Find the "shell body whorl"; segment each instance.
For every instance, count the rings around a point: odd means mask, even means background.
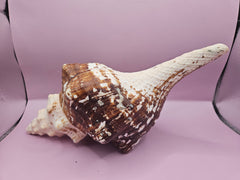
[[[132,87],[131,91],[125,87],[123,85],[120,80],[121,73],[114,71],[110,68],[101,64],[93,63],[87,64],[75,64],[65,65],[63,68],[63,76],[66,76],[67,72],[73,72],[74,69],[81,69],[82,73],[77,72],[68,80],[63,82],[63,87],[66,86],[61,95],[63,109],[69,113],[68,117],[74,117],[75,122],[71,122],[74,123],[81,124],[86,133],[95,140],[103,144],[111,142],[115,144],[122,152],[128,152],[132,147],[132,146],[138,142],[140,137],[147,132],[154,123],[154,121],[159,115],[159,111],[162,103],[158,103],[154,101],[154,95],[146,96],[148,93],[147,91],[137,90]]]

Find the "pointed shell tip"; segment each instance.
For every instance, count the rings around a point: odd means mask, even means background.
[[[217,45],[216,43],[217,48],[224,51],[224,53],[228,52],[229,50],[228,46],[222,43],[218,43]]]

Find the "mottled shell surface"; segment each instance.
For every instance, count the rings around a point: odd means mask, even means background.
[[[144,97],[144,92],[133,89],[133,92],[129,93],[127,89],[121,85],[120,79],[118,77],[119,73],[101,64],[93,63],[86,64],[71,64],[63,66],[63,91],[61,95],[61,99],[64,111],[70,119],[72,118],[72,123],[81,124],[84,131],[95,140],[103,144],[113,142],[121,151],[126,152],[130,150],[133,145],[137,143],[140,137],[148,131],[155,121],[149,120],[150,116],[152,120],[156,119],[159,115],[159,111],[154,111],[146,106],[148,103],[150,107],[155,103]]]

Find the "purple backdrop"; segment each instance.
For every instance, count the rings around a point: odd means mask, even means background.
[[[239,136],[221,122],[214,111],[210,101],[167,101],[159,119],[151,130],[131,153],[123,156],[110,146],[102,145],[86,140],[78,144],[74,144],[67,138],[53,138],[27,135],[25,131],[26,126],[35,118],[39,109],[45,107],[47,103],[47,94],[60,91],[61,80],[61,67],[63,63],[84,62],[100,62],[122,71],[135,71],[147,68],[191,50],[219,42],[231,45],[237,18],[239,0],[117,0],[10,0],[12,30],[16,51],[25,76],[30,101],[22,120],[13,132],[0,143],[0,180],[20,180],[65,179],[73,180],[78,179],[121,180],[125,179],[178,180],[239,180],[240,145]],[[195,72],[186,78],[174,88],[170,95],[172,99],[211,100],[216,83],[228,55],[226,55],[217,61]]]
[[[230,46],[232,42],[237,16],[238,4],[237,0],[153,0],[149,1],[139,0],[83,0],[79,1],[73,0],[33,0],[29,1],[25,0],[10,0],[10,5],[12,29],[16,52],[25,76],[27,88],[30,99],[35,98],[46,98],[47,94],[59,92],[61,81],[61,66],[65,63],[72,63],[99,62],[121,71],[135,71],[145,69],[191,50],[220,42]],[[199,70],[183,80],[176,86],[170,94],[170,99],[189,99],[208,100],[212,99],[213,94],[216,83],[228,55],[226,55],[217,61]]]

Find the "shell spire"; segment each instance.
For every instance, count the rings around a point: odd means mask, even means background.
[[[146,70],[132,73],[125,73],[114,70],[102,64],[95,63],[79,64],[67,64],[63,65],[62,78],[62,89],[57,102],[61,110],[57,109],[69,122],[61,126],[62,130],[67,129],[72,129],[74,136],[69,133],[65,133],[76,143],[86,135],[88,135],[96,141],[102,144],[113,143],[120,151],[125,153],[130,151],[140,140],[142,136],[148,132],[154,124],[159,115],[163,105],[170,90],[177,82],[190,73],[204,65],[216,59],[228,51],[228,47],[223,44],[217,44],[184,54],[176,58],[158,65]],[[27,131],[32,134],[48,134],[40,128],[34,127],[41,123],[35,123],[36,125],[30,124]],[[52,118],[50,124],[54,124]],[[52,125],[49,129],[53,129]],[[57,135],[55,127],[54,131]],[[41,118],[36,118],[42,120]]]

